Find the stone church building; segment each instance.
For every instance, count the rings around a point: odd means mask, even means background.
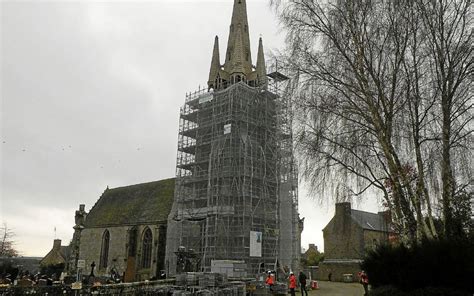
[[[74,235],[71,244],[73,267],[77,265],[77,260],[86,260],[85,268],[82,272],[83,275],[89,275],[93,267],[95,276],[108,276],[114,271],[127,282],[144,280],[159,276],[160,271],[165,269],[164,259],[167,227],[167,219],[172,205],[175,185],[174,178],[157,181],[111,189],[107,188],[99,199],[89,212],[85,212],[83,204],[76,213],[76,222]]]
[[[274,69],[267,74],[262,39],[259,39],[256,62],[252,63],[246,0],[234,0],[228,40],[223,65],[220,60],[218,38],[215,38],[208,80],[208,88],[187,94],[180,116],[176,172],[176,178],[106,190],[87,214],[82,205],[76,213],[76,226],[71,247],[73,266],[77,266],[77,260],[85,260],[86,264],[83,274],[108,275],[115,273],[124,277],[125,281],[139,281],[156,277],[162,269],[170,276],[183,270],[184,260],[176,255],[177,250],[185,250],[197,259],[192,270],[211,271],[216,264],[231,261],[244,263],[244,270],[250,277],[262,270],[278,269],[297,270],[300,261],[301,249],[300,245],[303,222],[298,213],[298,177],[296,161],[293,154],[292,123],[288,99],[280,89],[289,78]]]
[[[348,275],[352,274],[352,280],[356,281],[358,279],[357,274],[360,270],[360,263],[367,250],[372,248],[379,244],[389,243],[392,239],[396,237],[394,232],[390,225],[391,221],[390,215],[386,212],[373,213],[351,209],[351,205],[348,201],[341,203],[337,203],[334,216],[323,230],[324,244],[324,262],[321,262],[319,267],[318,278],[322,280],[344,281],[344,275]],[[346,276],[346,280],[351,278]]]

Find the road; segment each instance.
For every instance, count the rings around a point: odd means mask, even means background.
[[[322,281],[318,281],[319,285],[319,290],[310,290],[307,296],[364,296],[364,290],[361,284],[357,283],[344,283],[334,282]],[[296,296],[300,296],[301,294],[300,292],[296,292]]]

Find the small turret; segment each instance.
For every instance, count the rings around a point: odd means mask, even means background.
[[[258,86],[262,86],[267,84],[267,80],[266,69],[264,54],[263,49],[263,45],[262,38],[260,38],[259,41],[258,51],[257,55],[256,70],[257,78],[256,78]]]
[[[208,88],[216,88],[218,83],[216,80],[217,80],[219,72],[221,66],[220,65],[219,45],[218,36],[215,36],[215,40],[214,45],[212,57],[210,69],[208,83]]]

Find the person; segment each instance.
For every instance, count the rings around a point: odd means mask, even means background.
[[[300,270],[299,277],[299,281],[301,288],[301,292],[302,296],[308,295],[308,293],[306,289],[306,280],[307,278],[305,274],[301,271]]]
[[[368,286],[369,282],[368,277],[364,270],[362,270],[362,271],[358,273],[360,280],[359,280],[362,285],[363,285],[364,289],[364,296],[367,296],[368,294]]]
[[[289,284],[290,292],[291,296],[295,296],[296,280],[296,278],[293,272],[290,272],[289,280]]]
[[[268,273],[267,277],[265,281],[266,285],[268,285],[271,292],[272,291],[273,291],[274,280],[272,275],[270,270],[269,272],[268,270]]]

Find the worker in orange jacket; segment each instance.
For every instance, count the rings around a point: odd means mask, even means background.
[[[268,270],[268,275],[265,281],[266,285],[268,285],[271,292],[272,291],[273,291],[274,280],[272,275],[270,270],[269,272]]]
[[[291,296],[295,296],[295,290],[297,283],[296,277],[293,272],[290,272],[289,280],[289,284],[290,292]]]

